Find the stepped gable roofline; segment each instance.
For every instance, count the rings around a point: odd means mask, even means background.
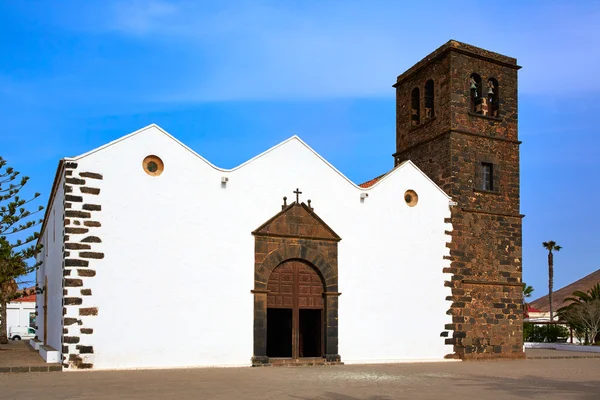
[[[564,299],[572,296],[573,291],[582,291],[584,292],[592,288],[595,284],[600,283],[600,268],[590,274],[560,289],[553,292],[553,305],[554,311],[565,305]],[[537,309],[541,312],[549,312],[549,304],[548,294],[528,303],[532,307]]]
[[[217,171],[228,173],[238,170],[271,152],[275,151],[279,148],[291,142],[297,141],[349,183],[357,188],[362,189],[348,178],[325,159],[298,136],[294,135],[243,163],[233,168],[229,169],[221,168],[215,165],[187,146],[156,124],[152,124],[110,142],[104,145],[78,156],[64,159],[61,161],[76,161],[96,153],[127,139],[153,129],[157,130],[189,152]]]
[[[282,147],[291,142],[298,142],[351,185],[362,191],[369,190],[371,186],[366,187],[358,185],[353,182],[312,148],[298,136],[294,135],[243,163],[233,168],[229,169],[220,168],[213,164],[170,134],[159,126],[154,123],[149,125],[88,152],[78,156],[69,158],[64,158],[59,165],[59,171],[63,162],[72,161],[76,161],[84,158],[136,135],[141,134],[146,131],[153,129],[157,130],[200,159],[212,168],[218,171],[226,173],[235,171]],[[447,197],[446,193],[440,188],[409,159],[399,165],[395,168],[382,176],[373,186],[384,180],[401,168],[406,168],[410,166],[417,170],[442,193]]]
[[[78,156],[72,157],[65,157],[59,161],[49,199],[45,210],[45,214],[38,241],[40,244],[45,231],[49,211],[52,207],[55,195],[61,179],[63,175],[64,165],[67,162],[75,162],[119,143],[132,137],[153,129],[157,130],[178,144],[185,150],[191,153],[215,170],[226,173],[231,173],[249,164],[271,152],[291,142],[296,141],[303,145],[306,149],[314,154],[319,159],[347,182],[355,188],[366,192],[390,176],[402,166],[410,165],[417,170],[442,193],[449,198],[446,193],[409,160],[401,164],[393,170],[386,174],[370,187],[362,187],[353,182],[301,139],[301,138],[295,135],[272,147],[238,166],[231,169],[220,168],[216,166],[187,146],[156,124],[149,125]]]
[[[249,164],[271,152],[275,151],[279,148],[291,142],[296,141],[300,143],[350,183],[357,187],[359,187],[351,181],[328,162],[319,154],[307,144],[298,136],[294,135],[279,143],[237,166],[230,169],[222,168],[215,165],[180,141],[161,127],[153,123],[140,129],[83,154],[73,157],[64,159],[64,161],[76,161],[82,159],[107,148],[113,146],[134,136],[139,135],[151,130],[156,130],[173,141],[184,149],[192,154],[214,169],[221,172],[233,172]]]
[[[454,40],[450,40],[425,57],[403,73],[397,77],[397,82],[392,86],[394,87],[433,61],[443,56],[452,51],[468,55],[472,57],[477,58],[517,70],[521,68],[517,63],[516,58],[510,57],[461,42]]]

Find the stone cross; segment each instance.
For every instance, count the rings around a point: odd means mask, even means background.
[[[299,195],[303,193],[297,188],[296,191],[292,192],[296,194],[296,202],[299,203]]]

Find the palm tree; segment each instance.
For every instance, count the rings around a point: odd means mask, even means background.
[[[542,242],[544,248],[548,251],[548,265],[549,287],[549,303],[550,321],[553,322],[553,301],[552,297],[553,291],[553,277],[554,273],[553,266],[553,251],[559,251],[562,247],[558,245],[554,241]]]
[[[598,283],[586,291],[576,291],[572,293],[572,297],[565,298],[564,302],[568,304],[557,310],[560,318],[568,322],[571,327],[576,329],[578,328],[586,331],[586,344],[589,336],[590,344],[594,343],[600,328],[600,283]]]
[[[535,289],[531,286],[524,283],[523,292],[524,302],[523,300],[524,309],[525,313],[528,313],[528,302],[524,300],[527,299],[531,297],[534,290]]]

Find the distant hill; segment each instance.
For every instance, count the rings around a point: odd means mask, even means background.
[[[559,308],[565,305],[564,299],[571,296],[574,291],[586,291],[596,284],[600,282],[600,268],[594,272],[580,279],[573,283],[553,292],[553,310],[555,311]],[[548,294],[531,302],[529,302],[530,306],[543,312],[549,312],[550,302],[549,304]]]

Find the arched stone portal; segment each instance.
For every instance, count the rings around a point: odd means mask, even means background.
[[[337,244],[341,239],[305,203],[295,203],[283,206],[281,211],[253,232],[255,239],[255,263],[254,304],[254,353],[252,359],[253,365],[271,365],[271,358],[288,359],[296,363],[309,358],[322,358],[325,363],[340,363],[341,358],[338,353],[338,285]]]

